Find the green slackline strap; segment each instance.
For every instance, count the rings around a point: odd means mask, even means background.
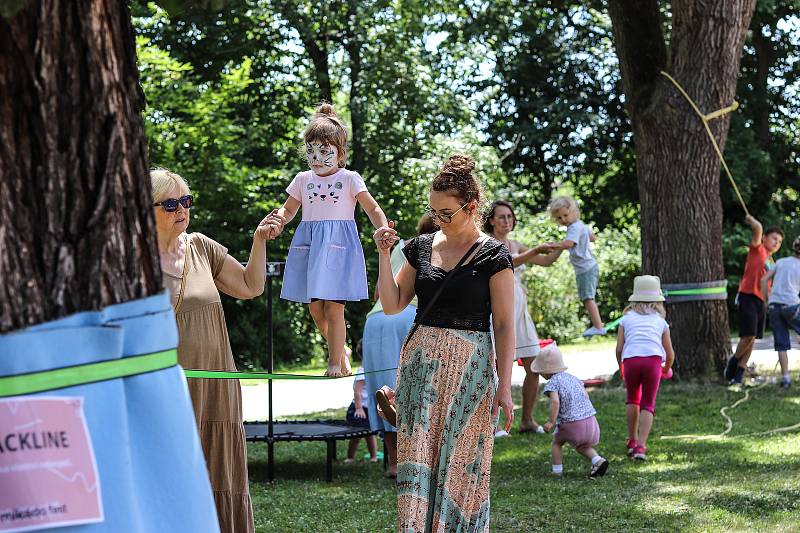
[[[717,286],[715,287],[710,287],[687,289],[661,290],[664,296],[680,296],[695,295],[718,294],[727,293],[727,286]],[[609,331],[617,327],[623,317],[619,317],[605,325],[605,329]]]
[[[175,348],[168,350],[94,363],[89,363],[60,368],[9,376],[0,377],[0,397],[5,397],[29,394],[127,377],[168,368],[177,365],[177,352]]]
[[[309,375],[285,373],[253,372],[227,371],[186,369],[184,371],[186,378],[221,379],[261,379],[284,380],[324,380],[348,378],[364,375],[388,371],[395,371],[397,367],[359,373],[346,376],[334,377],[315,375]]]
[[[664,296],[696,295],[715,294],[727,293],[727,286],[717,286],[715,287],[710,287],[691,289],[663,290]]]

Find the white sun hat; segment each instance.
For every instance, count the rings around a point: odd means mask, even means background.
[[[633,293],[629,298],[629,302],[661,302],[666,301],[661,290],[660,279],[656,276],[644,275],[638,276],[634,279],[634,289]]]

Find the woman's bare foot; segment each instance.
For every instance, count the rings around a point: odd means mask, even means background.
[[[544,433],[543,428],[539,424],[534,421],[528,422],[520,422],[520,428],[519,433]]]

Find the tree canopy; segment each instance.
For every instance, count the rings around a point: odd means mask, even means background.
[[[508,198],[518,206],[520,219],[538,225],[517,230],[530,239],[544,238],[554,230],[540,214],[554,191],[567,192],[579,198],[584,219],[610,231],[626,231],[639,225],[639,209],[630,123],[608,14],[603,2],[499,0],[495,2],[334,1],[322,5],[299,0],[262,2],[227,0],[224,9],[185,9],[172,14],[152,3],[132,6],[141,78],[147,105],[145,117],[151,164],[167,167],[185,176],[199,199],[191,227],[227,245],[236,257],[245,257],[253,229],[262,215],[285,200],[285,185],[306,164],[298,152],[301,132],[316,102],[330,99],[351,126],[351,153],[347,165],[363,174],[373,195],[405,236],[411,236],[426,201],[426,186],[439,163],[454,149],[476,154],[489,199]],[[800,2],[759,2],[746,39],[736,95],[742,107],[733,115],[725,155],[752,212],[767,225],[782,225],[792,236],[797,231],[798,155]],[[264,337],[264,303],[225,301],[235,354],[241,362],[258,365]],[[321,345],[303,307],[282,303],[276,312],[279,355],[286,362],[308,360]],[[747,238],[742,212],[728,184],[722,180],[725,269],[734,289],[740,275]],[[633,258],[599,298],[605,316],[614,316],[639,264]],[[347,306],[350,340],[357,340],[369,302]],[[270,249],[272,259],[284,259],[291,233],[290,227]],[[366,251],[371,249],[369,221],[357,213]],[[557,338],[576,327],[560,322],[542,333]],[[374,284],[376,269],[374,254],[367,253],[369,277]],[[663,7],[664,33],[670,35],[670,6]],[[543,315],[559,313],[557,306],[538,301]]]

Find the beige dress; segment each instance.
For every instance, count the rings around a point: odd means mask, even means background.
[[[208,379],[188,379],[188,385],[193,404],[197,425],[206,460],[222,533],[254,533],[252,505],[249,493],[245,437],[242,419],[241,390],[238,380]],[[188,243],[183,274],[185,278],[183,297],[178,300],[183,279],[167,274],[163,275],[165,286],[169,289],[176,312],[179,335],[178,358],[182,367],[187,369],[236,370],[231,349],[219,293],[213,280],[221,271],[227,252],[226,248],[201,233],[192,233],[185,237]]]

